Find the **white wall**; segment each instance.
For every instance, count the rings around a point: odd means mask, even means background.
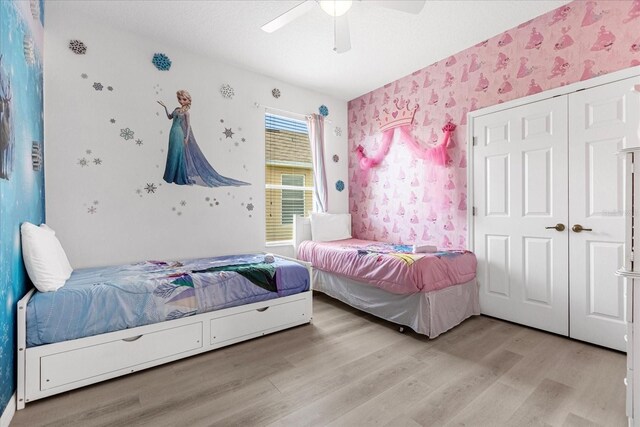
[[[48,222],[57,232],[74,268],[124,263],[147,259],[177,259],[264,250],[265,221],[264,160],[264,109],[255,108],[254,102],[300,113],[317,112],[321,103],[328,106],[332,123],[327,124],[325,162],[327,166],[330,212],[348,212],[348,188],[340,193],[335,190],[335,182],[340,179],[347,183],[347,102],[284,83],[268,77],[222,64],[211,59],[77,17],[65,16],[52,2],[46,10],[45,70],[46,209]],[[192,129],[200,147],[214,168],[223,175],[248,182],[252,186],[210,188],[167,184],[162,179],[171,124],[155,100],[163,100],[171,109],[177,106],[174,92],[179,89],[187,89],[193,97],[191,113]],[[150,61],[155,52],[164,52],[172,61],[171,71],[158,71]],[[67,48],[70,39],[81,39],[88,47],[86,55],[76,55]],[[235,96],[232,100],[222,98],[218,88],[226,82],[234,88]],[[125,141],[119,134],[124,127],[135,132],[135,140]],[[150,195],[143,188],[149,183],[159,188]],[[266,249],[292,255],[292,248]],[[276,86],[283,95],[277,100],[270,93]],[[232,140],[222,134],[226,126],[234,132]],[[105,86],[101,92],[92,88],[95,81]],[[334,136],[335,126],[342,128],[342,136]],[[90,163],[84,168],[77,162],[84,158]],[[341,161],[334,163],[331,157],[337,153]],[[99,166],[92,163],[95,157],[103,161]],[[248,203],[255,205],[252,212],[245,207]],[[144,145],[136,146],[136,139],[141,139]]]

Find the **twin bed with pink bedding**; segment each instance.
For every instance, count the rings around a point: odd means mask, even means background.
[[[313,267],[338,274],[345,277],[362,281],[395,294],[407,294],[440,290],[450,286],[467,282],[475,278],[477,261],[474,254],[468,251],[446,251],[431,253],[412,253],[412,247],[408,245],[400,245],[356,239],[347,239],[338,241],[326,242],[303,241],[298,248],[298,258],[312,263]]]
[[[480,314],[476,276],[476,256],[468,251],[444,251],[432,253],[412,253],[412,246],[399,245],[355,239],[346,239],[329,242],[318,242],[307,240],[297,242],[297,255],[299,259],[313,263],[314,288],[359,309],[403,326],[408,326],[417,332],[433,338],[457,325],[470,316]]]

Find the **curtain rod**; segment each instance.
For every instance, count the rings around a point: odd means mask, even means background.
[[[254,105],[257,108],[263,107],[266,110],[268,110],[280,112],[304,118],[306,119],[307,115],[299,113],[281,109],[264,105],[257,102],[255,102]],[[332,123],[332,122],[329,118],[328,120],[325,116],[324,122],[328,123]]]

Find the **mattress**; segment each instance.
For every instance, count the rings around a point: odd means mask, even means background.
[[[411,246],[355,239],[346,239],[337,241],[325,242],[304,241],[298,247],[298,258],[312,263],[313,268],[332,273],[378,287],[391,293],[404,294],[433,291],[468,282],[474,279],[476,275],[477,260],[472,252],[460,250],[413,254]]]
[[[265,263],[261,253],[178,261],[147,261],[135,264],[76,270],[62,288],[54,292],[35,293],[27,304],[27,346],[30,347],[69,340],[171,320],[202,313],[291,295],[309,290],[310,280],[307,268],[295,262],[276,257],[274,263]]]

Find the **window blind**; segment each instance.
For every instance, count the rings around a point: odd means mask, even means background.
[[[293,214],[306,215],[313,210],[313,171],[309,138],[306,122],[266,113],[265,118],[265,128],[266,214],[266,243],[291,241],[293,237]]]

